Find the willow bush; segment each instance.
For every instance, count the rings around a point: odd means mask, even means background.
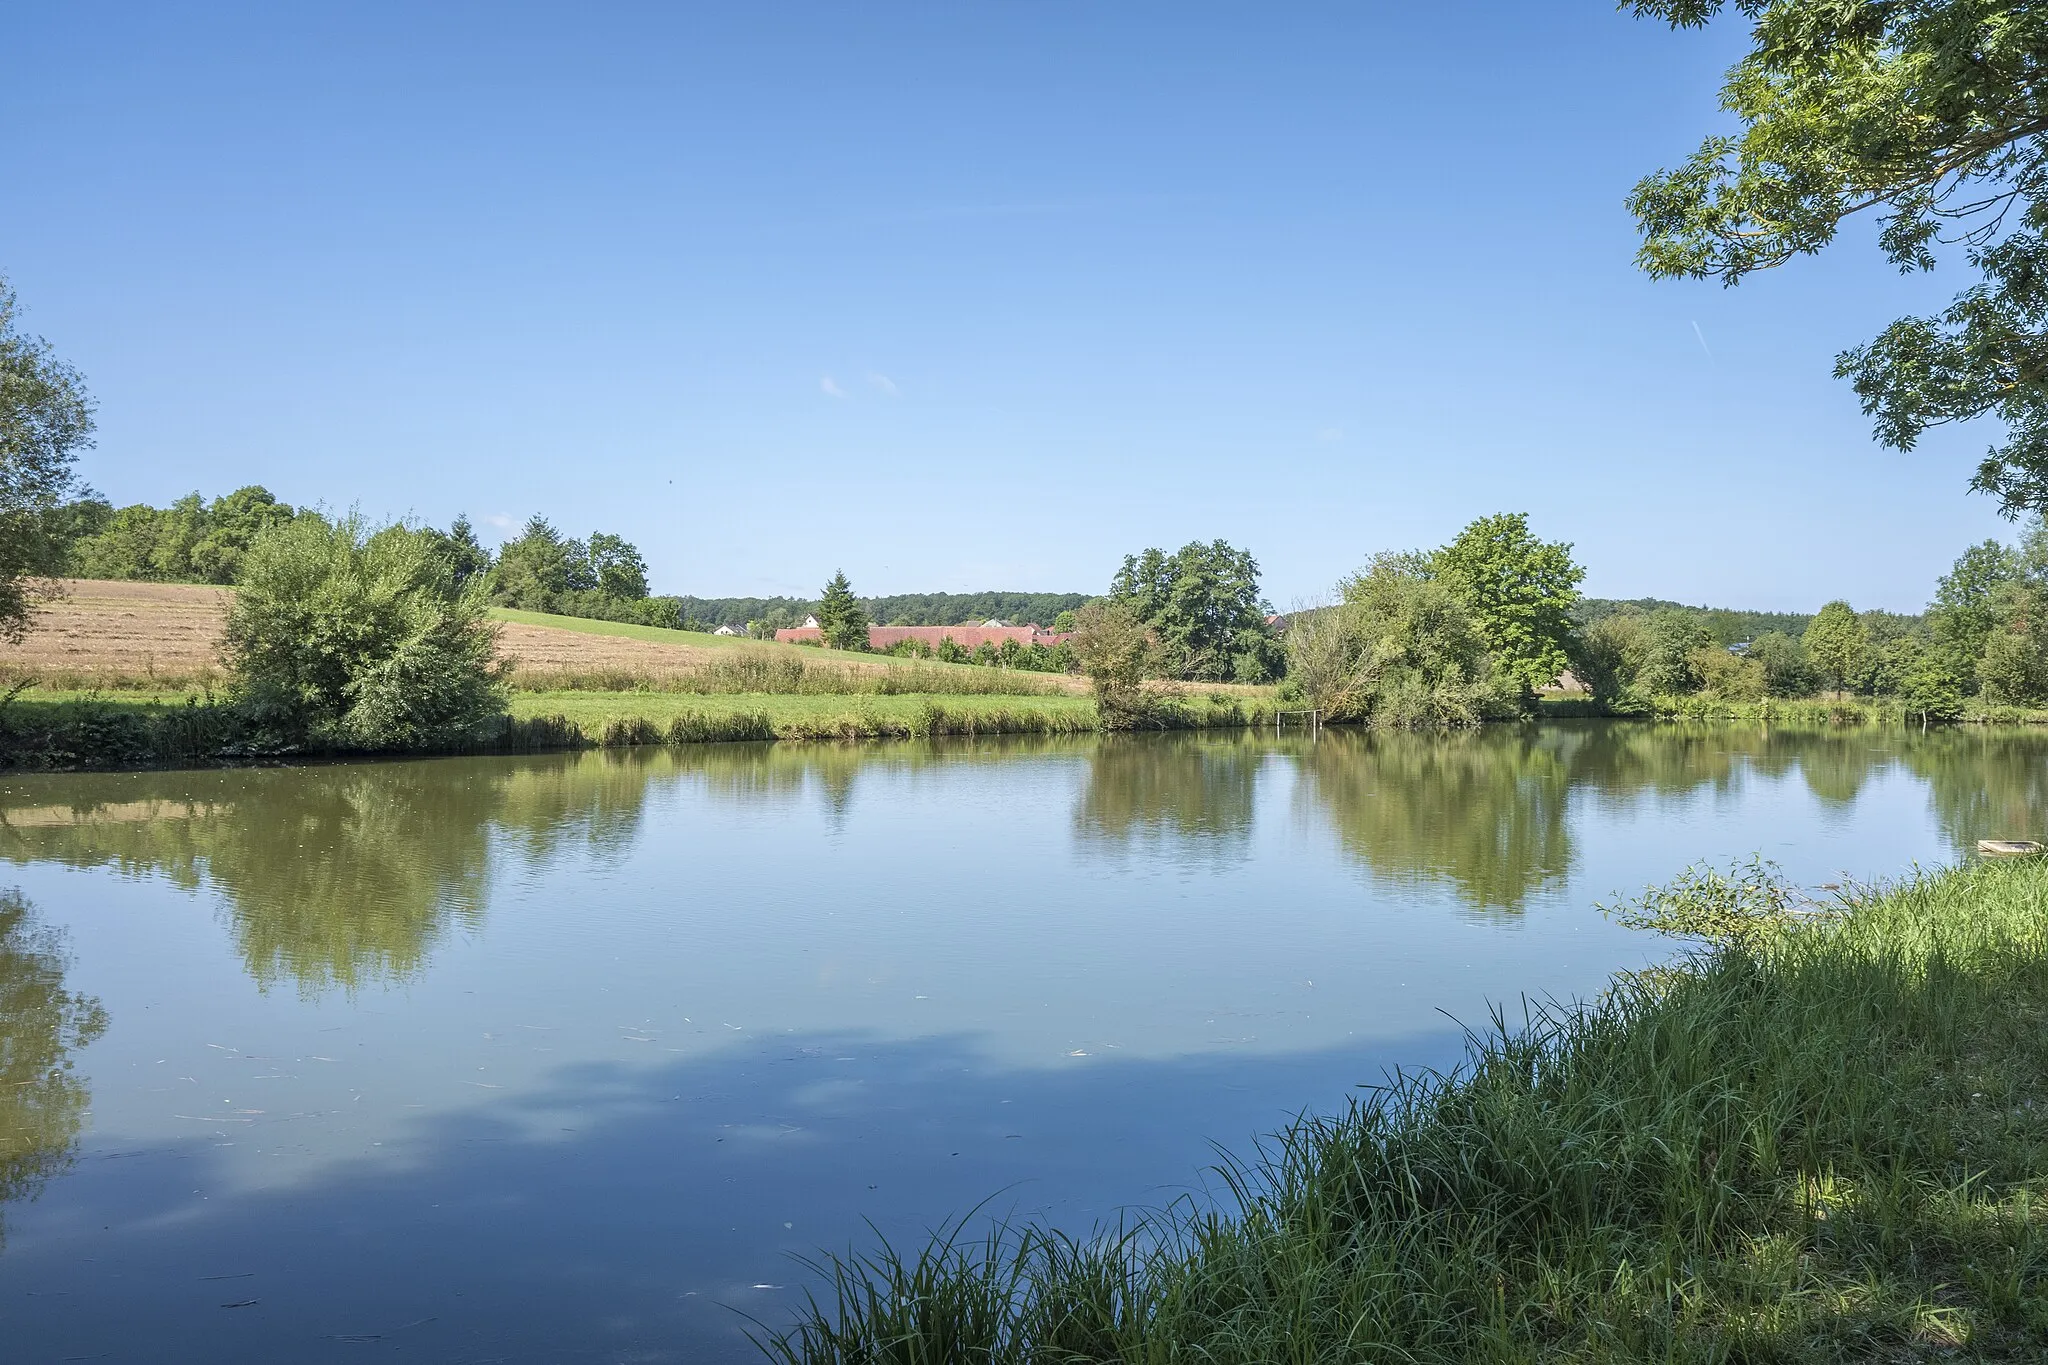
[[[352,513],[336,520],[306,514],[267,530],[250,546],[227,624],[224,650],[232,696],[255,728],[283,746],[366,750],[417,750],[468,746],[501,730],[506,698],[484,584],[478,579],[458,588],[450,565],[426,536],[399,525],[373,531]]]

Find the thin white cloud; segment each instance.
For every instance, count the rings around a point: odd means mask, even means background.
[[[480,519],[487,525],[504,530],[516,529],[521,523],[515,518],[504,514],[484,514]]]
[[[890,378],[877,372],[869,372],[865,377],[868,383],[888,396],[893,398],[899,396],[899,388]]]
[[[1710,361],[1714,359],[1713,354],[1704,337],[1703,331],[1695,319],[1691,324],[1700,344]]]
[[[844,399],[848,397],[848,393],[829,375],[824,375],[820,381],[820,391],[826,395],[838,399]]]

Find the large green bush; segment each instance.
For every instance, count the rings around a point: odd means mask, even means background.
[[[248,550],[227,628],[225,652],[236,698],[256,727],[280,744],[374,750],[433,749],[477,741],[497,726],[506,701],[500,666],[493,662],[495,632],[487,617],[487,588],[479,577],[458,589],[448,560],[427,534],[397,525],[372,533],[358,517],[303,516],[264,531]]]
[[[1384,556],[1344,585],[1345,605],[1353,611],[1361,647],[1358,717],[1379,728],[1407,729],[1467,725],[1515,714],[1519,677],[1498,669],[1466,601],[1454,587],[1416,569],[1407,556]]]

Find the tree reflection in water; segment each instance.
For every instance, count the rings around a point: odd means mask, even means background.
[[[265,988],[290,981],[306,996],[407,979],[422,968],[433,945],[452,926],[474,929],[483,917],[494,843],[510,854],[544,862],[567,844],[615,855],[635,838],[647,780],[646,767],[583,754],[514,763],[416,762],[201,774],[120,774],[75,778],[66,788],[69,806],[0,809],[0,855],[162,877],[188,890],[206,886],[219,894],[235,945],[252,977]]]
[[[60,932],[40,923],[23,897],[16,891],[0,891],[0,1203],[36,1197],[47,1181],[70,1165],[90,1102],[89,1086],[73,1069],[72,1053],[101,1036],[108,1018],[96,999],[65,989],[67,965]]]
[[[1261,774],[1274,764],[1294,767],[1296,814],[1332,828],[1342,849],[1379,879],[1446,886],[1470,907],[1515,912],[1574,866],[1573,800],[1617,810],[1705,793],[1740,801],[1746,781],[1799,780],[1821,805],[1847,809],[1888,773],[1922,783],[1940,830],[1959,855],[1986,837],[2038,836],[2048,797],[2048,734],[2010,730],[1788,730],[1757,726],[1593,722],[1429,734],[1199,732],[1157,735],[809,745],[731,744],[541,756],[190,773],[96,774],[43,778],[0,794],[0,859],[116,869],[215,892],[246,970],[266,988],[289,982],[307,996],[411,978],[447,933],[480,926],[493,873],[508,859],[543,865],[568,849],[616,859],[639,840],[650,788],[687,784],[708,799],[781,811],[815,799],[843,827],[869,775],[1003,783],[1005,766],[1043,756],[1086,766],[1071,818],[1076,840],[1096,851],[1149,842],[1189,861],[1234,862],[1250,857]]]
[[[1325,731],[1303,756],[1297,798],[1305,814],[1319,814],[1330,823],[1343,847],[1380,879],[1447,883],[1468,905],[1517,911],[1532,892],[1567,872],[1572,854],[1565,804],[1571,778],[1570,747],[1556,732],[1517,726],[1432,734]]]
[[[1617,811],[1651,799],[1680,799],[1707,793],[1739,799],[1745,780],[1796,778],[1822,807],[1850,808],[1880,776],[1903,771],[1924,783],[1937,825],[1957,856],[1969,854],[1979,838],[2037,836],[2048,804],[2048,734],[1957,727],[1927,733],[1859,728],[1793,730],[1763,726],[1597,723],[1585,725],[1513,726],[1440,734],[1327,731],[1302,754],[1296,800],[1303,814],[1327,820],[1344,847],[1377,878],[1447,885],[1474,908],[1516,911],[1537,891],[1562,880],[1575,859],[1569,801],[1579,792]]]
[[[1147,839],[1174,841],[1177,852],[1195,858],[1226,859],[1242,856],[1250,845],[1258,769],[1272,749],[1248,732],[1193,732],[1158,735],[1105,735],[1088,752],[1088,779],[1073,820],[1077,835],[1087,841],[1121,844]]]

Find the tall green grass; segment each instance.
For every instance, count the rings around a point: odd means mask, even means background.
[[[857,667],[768,653],[733,653],[694,667],[652,672],[634,669],[516,670],[509,681],[521,691],[637,691],[708,694],[841,695],[909,695],[926,694],[1039,696],[1063,694],[1071,689],[1048,677],[1009,669],[938,665],[918,662],[893,663],[886,667]]]
[[[745,740],[856,740],[1008,735],[1060,735],[1094,733],[1101,729],[1095,709],[1079,699],[1062,696],[1040,705],[993,706],[964,698],[924,697],[911,706],[857,707],[843,711],[799,709],[772,696],[761,696],[759,708],[731,712],[684,710],[665,720],[633,712],[634,694],[615,694],[616,714],[579,718],[559,714],[513,722],[507,736],[548,735],[557,747],[617,747]],[[1145,711],[1141,728],[1158,730],[1237,728],[1271,722],[1271,703],[1217,694],[1199,694],[1194,698],[1158,698]],[[509,747],[542,747],[514,739]]]
[[[188,765],[255,756],[249,727],[239,709],[211,697],[191,696],[172,702],[86,695],[57,701],[15,696],[0,698],[0,768],[65,770],[82,767]]]
[[[767,710],[718,714],[687,711],[672,717],[666,725],[640,715],[608,718],[593,732],[562,716],[551,716],[512,724],[533,727],[525,733],[545,734],[555,742],[548,747],[627,747],[666,744],[771,740],[841,740],[926,738],[951,736],[1088,734],[1096,729],[1093,717],[1085,712],[948,707],[929,699],[909,715],[866,712],[820,715],[775,715]]]
[[[1854,725],[1921,726],[1921,717],[1898,698],[1882,697],[1728,699],[1702,694],[1652,696],[1636,710],[1615,711],[1590,698],[1570,697],[1544,698],[1538,713],[1551,718],[1615,715],[1631,715],[1664,720],[1758,722],[1803,725]],[[1975,697],[1966,703],[1959,720],[1971,724],[2024,725],[2048,724],[2048,709],[1990,704]]]
[[[972,1235],[958,1223],[918,1250],[879,1249],[816,1263],[823,1283],[799,1321],[761,1344],[783,1362],[1400,1362],[1404,1365],[1554,1362],[1879,1362],[1957,1358],[2034,1363],[2048,1358],[2048,866],[2036,863],[1939,872],[1859,899],[1839,915],[1700,954],[1673,969],[1620,978],[1599,1003],[1495,1015],[1455,1075],[1404,1075],[1325,1116],[1303,1118],[1246,1163],[1224,1167],[1220,1202],[1188,1202],[1086,1238],[1025,1226]]]

